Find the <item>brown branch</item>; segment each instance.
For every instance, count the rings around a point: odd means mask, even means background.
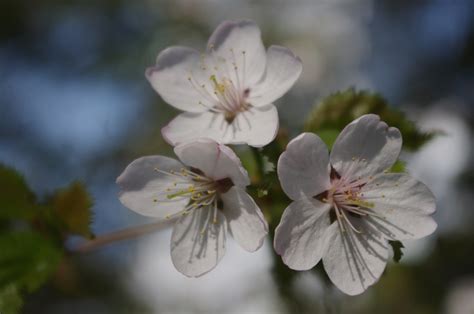
[[[116,242],[131,239],[154,232],[161,230],[169,226],[172,221],[170,220],[162,220],[157,222],[128,228],[120,230],[106,234],[98,236],[91,240],[85,242],[81,244],[77,247],[73,249],[73,252],[78,253],[88,253],[103,246]]]

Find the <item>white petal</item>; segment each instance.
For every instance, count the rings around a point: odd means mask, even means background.
[[[311,133],[303,133],[288,143],[286,151],[280,156],[277,169],[280,182],[283,189],[288,196],[293,200],[297,200],[304,195],[310,197],[315,196],[326,190],[330,187],[329,168],[329,159],[327,147],[319,137]]]
[[[256,147],[261,147],[271,142],[276,136],[278,129],[278,113],[274,105],[269,105],[261,108],[251,108],[245,112],[239,113],[230,125],[225,119],[223,114],[210,112],[198,113],[184,113],[179,115],[166,126],[162,130],[162,134],[166,141],[172,145],[176,145],[185,142],[201,138],[209,138],[223,144],[246,144]]]
[[[248,173],[243,167],[239,158],[229,147],[208,139],[197,139],[197,140],[179,145],[174,148],[175,153],[182,162],[187,165],[201,170],[205,175],[217,181],[222,179],[229,178],[231,179],[234,185],[244,187],[250,184]]]
[[[379,229],[387,238],[400,240],[407,239],[415,239],[424,237],[434,232],[437,226],[436,222],[429,215],[435,211],[436,207],[435,198],[429,189],[424,184],[405,174],[381,174],[363,187],[363,193],[368,202],[374,203],[371,211],[383,217],[377,217],[373,216],[370,220],[373,226]]]
[[[228,71],[233,81],[239,80],[245,84],[244,88],[251,86],[260,80],[265,70],[266,56],[265,50],[261,38],[261,33],[256,23],[246,20],[239,20],[237,21],[225,21],[218,26],[208,41],[208,54],[213,55],[217,58],[225,60],[227,64],[231,65],[235,63],[237,67],[238,79],[236,76],[233,67]]]
[[[244,143],[254,147],[262,147],[270,143],[277,135],[279,124],[278,113],[276,107],[272,104],[262,107],[254,107],[238,115],[230,126],[231,132],[227,132],[226,142],[233,143]]]
[[[279,46],[272,46],[268,49],[267,56],[267,62],[265,74],[261,82],[255,88],[250,90],[249,101],[253,106],[262,106],[273,102],[281,97],[292,87],[299,77],[302,71],[302,61],[297,57],[287,48]]]
[[[205,71],[200,68],[200,56],[199,52],[193,49],[185,47],[169,47],[161,52],[157,58],[156,65],[147,69],[145,74],[154,89],[158,92],[165,102],[181,110],[189,112],[202,112],[213,106],[215,102],[214,98],[202,90],[201,84],[210,82]]]
[[[243,190],[237,187],[232,187],[229,191],[221,195],[224,206],[223,212],[227,219],[229,227],[234,239],[246,250],[250,252],[253,252],[257,250],[262,246],[264,239],[268,232],[268,226],[260,209],[252,198]]]
[[[393,165],[397,159],[401,150],[402,140],[400,132],[397,128],[392,127],[388,127],[386,123],[380,120],[379,116],[372,114],[368,114],[363,116],[346,126],[337,138],[331,152],[330,159],[331,164],[341,176],[349,178],[365,177],[379,173],[387,169]]]
[[[387,241],[374,229],[365,224],[362,219],[350,217],[354,227],[362,231],[362,234],[355,233],[348,227],[346,232],[341,232],[339,225],[335,221],[328,230],[327,237],[328,244],[327,250],[323,258],[323,265],[331,281],[343,292],[350,295],[356,295],[362,293],[379,279],[386,265],[388,253]]]
[[[166,171],[179,171],[184,166],[176,160],[162,156],[148,156],[137,159],[130,164],[116,180],[121,190],[119,196],[119,198],[123,205],[136,212],[143,215],[153,217],[164,218],[168,215],[174,214],[182,210],[189,202],[189,197],[178,197],[168,200],[164,194],[167,188],[171,188],[176,181],[175,177],[169,176],[154,170],[156,168]]]
[[[285,210],[278,226],[275,231],[274,247],[276,252],[281,255],[284,263],[294,270],[308,270],[315,266],[320,260],[326,249],[326,240],[325,233],[330,225],[330,218],[329,214],[330,206],[313,199],[303,198],[299,200],[291,203]]]
[[[182,216],[177,222],[173,230],[171,241],[171,257],[174,265],[179,272],[189,277],[198,277],[212,270],[219,262],[225,254],[226,234],[226,224],[225,217],[219,210],[217,213],[217,222],[213,224],[213,211],[209,208],[200,208],[192,211],[190,214]]]

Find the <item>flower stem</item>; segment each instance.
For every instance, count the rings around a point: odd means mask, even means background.
[[[132,227],[120,230],[106,234],[98,236],[91,240],[85,242],[73,249],[73,252],[78,253],[88,253],[109,244],[120,241],[131,239],[154,232],[158,231],[164,228],[170,224],[170,220],[160,220],[160,221],[153,223]]]

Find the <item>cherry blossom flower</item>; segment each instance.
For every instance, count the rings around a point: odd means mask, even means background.
[[[121,189],[119,199],[125,206],[142,215],[164,219],[175,220],[171,241],[171,257],[176,269],[188,277],[198,277],[212,270],[224,256],[226,245],[226,237],[229,229],[233,237],[245,250],[252,252],[260,248],[268,231],[268,226],[259,208],[254,201],[245,191],[245,187],[250,184],[248,175],[237,156],[230,148],[207,139],[202,139],[176,146],[174,150],[181,162],[164,156],[149,156],[140,158],[132,162],[117,179],[117,183]]]
[[[401,149],[402,139],[399,130],[388,126],[376,115],[369,114],[363,116],[346,126],[337,139],[330,154],[322,140],[313,133],[303,133],[290,142],[278,161],[278,174],[283,190],[293,201],[286,209],[276,230],[274,245],[276,251],[290,268],[297,270],[306,270],[312,268],[322,259],[324,268],[332,282],[345,293],[351,295],[360,294],[379,279],[386,265],[388,257],[388,240],[418,239],[430,235],[438,226],[430,216],[435,210],[435,198],[428,188],[422,183],[405,174],[386,172],[397,160]]]
[[[238,21],[226,21],[219,25],[210,38],[205,53],[201,54],[196,50],[190,48],[176,46],[165,49],[158,56],[155,66],[147,69],[146,76],[154,89],[159,93],[165,102],[178,109],[184,111],[162,129],[162,135],[168,143],[174,145],[197,138],[209,138],[224,144],[246,144],[257,147],[265,146],[275,138],[278,128],[278,114],[273,102],[285,94],[300,76],[302,69],[301,61],[289,49],[279,46],[271,46],[266,52],[262,42],[260,30],[254,22],[245,20]]]

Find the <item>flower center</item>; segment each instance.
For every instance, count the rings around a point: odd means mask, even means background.
[[[362,190],[363,186],[369,181],[366,179],[362,179],[352,180],[341,177],[336,173],[331,175],[331,188],[322,195],[321,200],[333,206],[333,209],[331,219],[337,220],[341,231],[345,232],[349,228],[358,233],[362,233],[351,223],[350,217],[356,218],[360,218],[372,215],[373,216],[379,216],[371,210],[374,206],[374,204],[365,198]]]
[[[245,98],[246,98],[251,90],[247,89],[241,93],[229,78],[223,77],[220,83],[217,79],[215,75],[211,75],[210,79],[214,86],[214,92],[215,96],[219,99],[219,103],[215,107],[215,109],[223,113],[225,118],[228,123],[232,123],[238,113],[246,111],[249,107],[251,105],[247,103]]]
[[[217,210],[221,208],[219,194],[227,192],[233,185],[232,181],[228,178],[223,179],[216,181],[206,176],[199,169],[193,169],[183,168],[178,171],[171,170],[167,171],[156,168],[154,170],[165,175],[173,178],[170,184],[152,198],[154,203],[161,202],[161,203],[170,202],[174,202],[180,199],[189,199],[189,204],[177,213],[166,215],[165,218],[170,219],[182,215],[187,215],[193,210],[205,208],[209,208],[212,218],[212,223],[217,223]]]
[[[229,49],[230,55],[229,59],[219,56],[211,44],[209,55],[202,55],[201,60],[199,75],[195,75],[191,70],[188,79],[192,86],[202,97],[207,102],[198,101],[198,104],[205,107],[210,111],[223,114],[226,121],[231,125],[238,114],[243,113],[251,107],[247,100],[250,93],[250,88],[245,87],[245,73],[246,55],[245,51],[241,51],[241,54],[237,54],[233,49]]]

